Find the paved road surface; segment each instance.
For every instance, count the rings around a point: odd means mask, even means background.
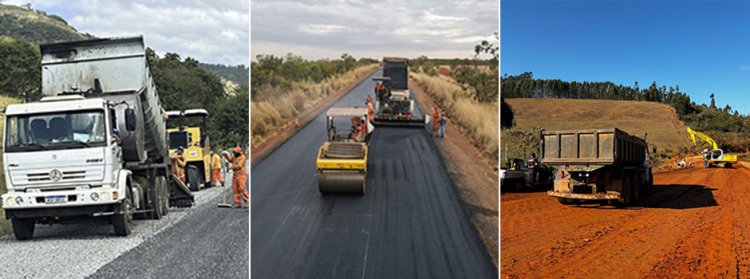
[[[321,115],[255,167],[251,179],[252,195],[251,268],[253,278],[497,278],[497,272],[483,246],[464,206],[460,201],[430,135],[420,128],[377,128],[371,138],[366,195],[321,195],[318,191],[314,168],[317,149],[325,139],[325,116]],[[366,82],[355,88],[333,106],[362,106],[367,94],[372,94],[374,84],[369,77]]]
[[[213,278],[246,278],[249,274],[248,258],[249,235],[248,228],[249,215],[247,209],[218,209],[217,205],[221,200],[221,188],[213,188],[194,193],[196,206],[191,208],[171,209],[168,215],[159,220],[136,220],[132,233],[126,237],[114,236],[112,225],[104,223],[95,223],[64,225],[37,225],[34,239],[29,241],[18,241],[11,235],[0,237],[0,278],[82,278],[90,276],[96,278],[190,278],[194,277]],[[227,188],[227,198],[231,200],[231,188]]]
[[[91,278],[247,278],[249,273],[249,230],[249,209],[218,208],[217,203],[224,203],[221,192],[208,202],[202,203],[189,215],[180,222],[119,257],[97,271]],[[224,191],[226,202],[232,205],[231,172],[226,178],[226,189],[215,188],[203,191]]]

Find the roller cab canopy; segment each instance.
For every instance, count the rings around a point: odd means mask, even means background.
[[[195,116],[208,116],[209,114],[207,110],[203,109],[188,109],[183,112],[184,116],[188,117]]]
[[[366,108],[330,108],[326,114],[326,116],[330,117],[351,116],[355,116],[359,117],[366,116],[368,112]]]

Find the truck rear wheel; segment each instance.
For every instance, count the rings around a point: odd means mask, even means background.
[[[523,192],[526,183],[525,179],[519,179],[518,181],[517,179],[514,185],[514,190],[517,192]]]
[[[631,200],[632,185],[633,185],[631,176],[627,173],[626,173],[623,178],[622,187],[620,195],[620,198],[617,199],[617,206],[619,207],[623,207],[630,204]]]
[[[133,214],[134,212],[132,204],[130,191],[127,191],[126,197],[116,208],[116,213],[113,217],[113,223],[115,234],[118,236],[126,236],[130,234],[132,229],[133,219]]]
[[[35,227],[35,220],[31,219],[25,219],[13,218],[11,221],[14,234],[17,240],[27,240],[32,239]]]
[[[162,216],[166,216],[169,212],[170,200],[169,185],[166,178],[167,177],[161,176],[157,178],[157,180],[161,185],[161,202]]]
[[[155,181],[154,201],[152,205],[153,212],[151,217],[156,220],[160,219],[167,214],[168,208],[168,196],[165,197],[166,183],[164,177],[157,177]]]
[[[640,191],[641,187],[640,178],[639,180],[637,176],[631,180],[632,185],[631,190],[631,203],[637,201],[640,197]]]

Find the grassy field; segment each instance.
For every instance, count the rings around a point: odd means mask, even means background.
[[[636,101],[587,100],[575,99],[505,99],[514,112],[514,126],[510,129],[505,129],[501,132],[502,146],[501,161],[505,161],[506,155],[511,158],[527,158],[532,151],[538,153],[538,137],[539,129],[552,130],[568,130],[618,128],[632,135],[643,137],[648,132],[647,139],[649,143],[657,146],[657,153],[670,157],[680,152],[684,152],[693,145],[689,140],[684,124],[677,117],[672,107],[660,103]]]
[[[11,227],[9,221],[5,219],[4,210],[0,207],[0,235],[4,235],[12,232]],[[9,104],[21,102],[18,99],[0,96],[0,111],[4,111],[5,107]],[[4,173],[0,169],[0,194],[4,194],[6,191]],[[4,114],[0,118],[0,127],[4,127]],[[0,165],[2,165],[2,149],[0,146]],[[0,139],[3,135],[4,129],[0,129]]]
[[[378,64],[374,64],[366,66],[362,66],[353,70],[327,79],[320,83],[309,81],[294,84],[293,88],[289,90],[268,86],[264,86],[258,89],[265,91],[263,95],[268,94],[279,97],[272,100],[256,101],[251,102],[251,118],[252,142],[262,142],[266,136],[276,128],[289,123],[308,109],[314,107],[326,97],[337,92],[343,88],[352,84],[377,68]]]
[[[498,138],[498,103],[481,103],[472,99],[470,93],[464,90],[453,80],[444,76],[432,76],[422,73],[412,73],[413,77],[428,94],[446,111],[448,119],[458,126],[464,134],[468,136],[480,150],[483,156],[494,165],[497,166]]]

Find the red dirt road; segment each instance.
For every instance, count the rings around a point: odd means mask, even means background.
[[[509,193],[501,195],[501,277],[506,278],[558,278],[562,277],[595,278],[750,278],[750,170],[744,168],[730,169],[709,169],[697,168],[693,169],[656,174],[654,191],[629,208],[619,209],[613,207],[592,205],[566,206],[542,192],[528,193]]]

